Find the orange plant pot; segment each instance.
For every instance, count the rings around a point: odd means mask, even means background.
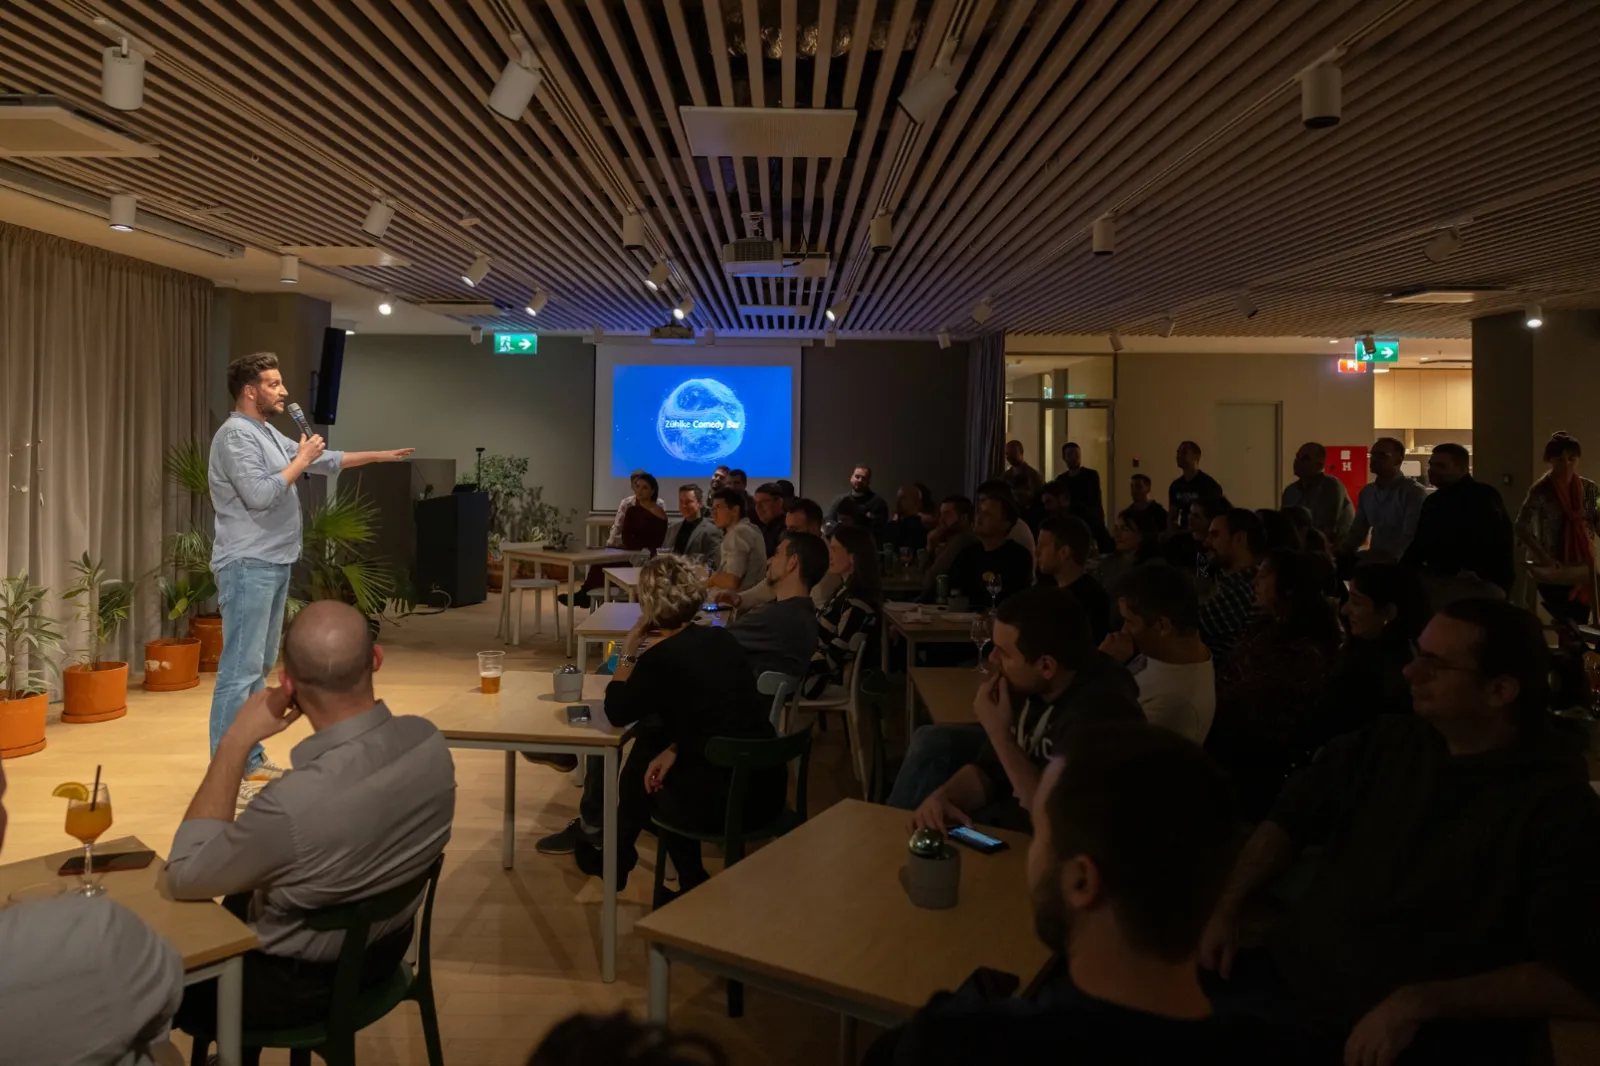
[[[128,664],[121,662],[102,662],[97,669],[86,664],[70,666],[63,670],[63,691],[65,704],[62,717],[64,723],[91,723],[111,720],[125,716],[128,673]]]
[[[223,648],[223,637],[222,620],[220,615],[191,616],[189,624],[189,637],[200,639],[199,671],[214,674],[217,670]]]
[[[201,642],[194,638],[164,638],[147,642],[145,646],[145,664],[144,687],[147,691],[161,692],[182,690],[196,687],[199,682],[199,661]]]
[[[48,711],[48,695],[42,693],[17,699],[0,699],[0,759],[8,759],[36,753],[45,747],[45,724]]]

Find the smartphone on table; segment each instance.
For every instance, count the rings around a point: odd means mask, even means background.
[[[569,705],[565,708],[568,724],[584,724],[591,721],[591,709],[586,703],[576,705]]]
[[[95,874],[133,871],[145,868],[155,859],[155,853],[149,850],[127,852],[95,854],[93,868]],[[58,876],[82,876],[84,869],[84,855],[78,854],[65,861],[58,871]]]
[[[1004,850],[1009,846],[1005,841],[965,826],[957,825],[950,829],[946,834],[949,839],[984,854],[990,854]]]

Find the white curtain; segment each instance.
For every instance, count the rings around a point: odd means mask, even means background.
[[[965,471],[965,492],[972,493],[982,481],[998,476],[1003,458],[1004,412],[1004,332],[996,330],[984,333],[968,345],[967,433]]]
[[[163,483],[162,464],[167,447],[205,433],[205,357],[212,293],[211,282],[21,228],[0,224],[0,442],[4,445],[5,479],[0,498],[0,559],[5,577],[26,572],[51,589],[51,610],[76,648],[82,645],[84,627],[72,621],[72,602],[63,604],[59,595],[72,579],[71,563],[86,551],[104,565],[108,578],[145,579],[136,592],[133,611],[110,657],[130,661],[137,673],[143,655],[132,650],[160,634],[160,603],[150,575],[158,565],[166,535],[188,520],[187,503]]]

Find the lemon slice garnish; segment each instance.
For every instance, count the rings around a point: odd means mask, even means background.
[[[66,782],[56,786],[52,794],[54,797],[80,801],[88,801],[90,797],[88,786],[78,782]]]

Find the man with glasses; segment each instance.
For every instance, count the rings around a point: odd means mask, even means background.
[[[1202,941],[1200,961],[1229,981],[1219,996],[1247,989],[1287,997],[1283,1007],[1311,1029],[1333,1058],[1349,1063],[1476,1063],[1525,1061],[1530,1031],[1548,1017],[1600,1018],[1600,926],[1592,912],[1600,893],[1600,800],[1590,788],[1581,746],[1547,710],[1549,655],[1536,617],[1505,602],[1477,599],[1449,604],[1425,628],[1406,673],[1416,714],[1385,716],[1362,732],[1336,739],[1285,791],[1245,848]],[[1266,950],[1235,954],[1236,933],[1245,904],[1311,845],[1324,848],[1309,885]]]
[[[1375,441],[1369,452],[1370,468],[1375,480],[1359,490],[1354,522],[1343,542],[1344,550],[1353,553],[1366,546],[1371,558],[1398,561],[1412,540],[1427,491],[1421,484],[1400,472],[1405,453],[1404,444],[1395,438],[1385,437]]]

